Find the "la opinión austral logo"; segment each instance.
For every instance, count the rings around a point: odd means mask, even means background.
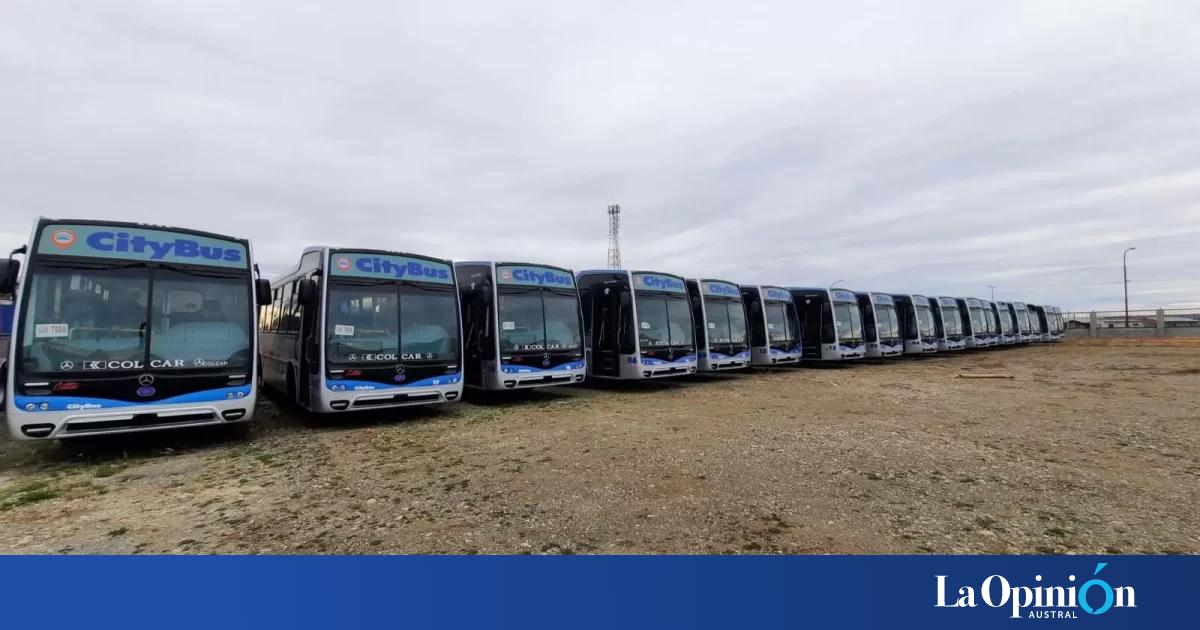
[[[1100,562],[1095,565],[1092,578],[1076,586],[1076,575],[1068,575],[1065,584],[1048,585],[1041,575],[1034,575],[1033,585],[1017,585],[1002,575],[994,574],[987,577],[978,586],[964,585],[957,587],[956,596],[948,593],[949,575],[936,575],[936,608],[977,608],[980,602],[991,608],[1007,608],[1012,619],[1079,619],[1078,611],[1091,615],[1102,615],[1114,608],[1136,608],[1135,590],[1133,586],[1114,586],[1098,576],[1108,563]]]

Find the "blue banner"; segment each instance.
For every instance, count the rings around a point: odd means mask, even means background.
[[[445,262],[417,257],[368,253],[340,252],[332,253],[330,261],[330,273],[334,276],[344,276],[380,279],[391,279],[452,285],[454,279],[451,266]]]
[[[633,275],[633,282],[635,290],[652,290],[676,293],[686,293],[686,287],[684,281],[679,277],[663,274],[659,274],[647,272],[635,272]]]
[[[0,583],[6,604],[3,619],[6,627],[239,628],[495,628],[789,628],[1196,628],[1192,605],[1200,562],[1196,557],[999,556],[995,557],[904,556],[736,557],[291,557],[6,557],[0,560]],[[70,604],[54,603],[66,594]]]
[[[157,261],[245,269],[250,266],[245,246],[238,242],[166,230],[97,225],[50,224],[43,227],[36,250],[38,254],[130,260]]]
[[[574,288],[575,284],[573,275],[569,272],[549,267],[522,265],[499,265],[497,269],[498,283],[502,285],[534,286],[541,287]]]
[[[704,296],[723,297],[741,299],[741,292],[737,285],[728,282],[713,280],[704,280],[700,282]]]

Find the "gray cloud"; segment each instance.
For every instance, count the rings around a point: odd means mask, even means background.
[[[800,284],[833,282],[868,289],[985,296],[990,283],[999,297],[1093,309],[1120,304],[1120,251],[1131,245],[1131,300],[1136,306],[1200,306],[1197,241],[1200,237],[1199,42],[1189,31],[1200,16],[1192,6],[1040,2],[980,8],[947,1],[881,7],[857,3],[690,4],[686,9],[629,2],[588,8],[561,3],[208,3],[17,1],[0,6],[0,85],[0,243],[20,244],[36,215],[134,220],[214,230],[252,238],[263,269],[278,273],[310,242],[385,248],[458,258],[515,258],[589,268],[605,262],[605,204],[623,204],[623,255],[629,266],[750,282]]]

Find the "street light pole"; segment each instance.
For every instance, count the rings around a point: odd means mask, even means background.
[[[1123,253],[1123,276],[1124,292],[1125,314],[1125,328],[1128,329],[1130,325],[1128,294],[1127,254],[1130,251],[1136,250],[1136,247],[1128,247]]]
[[[991,292],[991,301],[994,302],[994,291],[995,287],[996,286],[988,284],[990,285],[987,285]]]

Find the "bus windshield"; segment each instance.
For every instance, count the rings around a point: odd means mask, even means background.
[[[780,302],[768,302],[763,305],[767,324],[768,342],[773,345],[791,345],[796,339],[796,332],[790,310],[795,308],[790,303]]]
[[[574,349],[579,349],[581,345],[578,302],[574,294],[561,293],[539,288],[519,289],[501,288],[498,302],[499,338],[501,351],[511,353]]]
[[[986,334],[991,332],[990,327],[990,319],[984,311],[983,307],[970,307],[970,315],[974,334]]]
[[[894,340],[900,338],[900,328],[896,310],[893,305],[889,304],[874,305],[876,318],[877,338],[880,340]]]
[[[837,332],[839,341],[861,342],[863,340],[861,314],[857,302],[835,302],[834,307],[835,320],[837,327]]]
[[[924,339],[932,339],[936,337],[936,327],[931,307],[926,304],[919,304],[915,307],[920,336]]]
[[[639,344],[644,347],[692,346],[693,342],[692,324],[689,304],[686,298],[657,294],[639,293],[635,299],[638,318]]]
[[[453,288],[402,283],[357,283],[335,281],[330,284],[327,308],[327,360],[331,363],[373,363],[406,360],[438,361],[458,359],[459,349],[456,298]]]
[[[33,372],[97,372],[117,370],[247,368],[251,360],[250,326],[251,319],[250,292],[248,278],[221,274],[212,275],[164,267],[154,269],[139,265],[113,268],[85,268],[61,266],[37,266],[30,275],[32,283],[26,304],[19,362],[23,369]]]
[[[957,306],[942,306],[943,320],[943,324],[946,337],[947,336],[959,335],[963,334],[963,327],[960,313]]]
[[[705,314],[708,324],[707,335],[709,344],[746,344],[746,323],[742,301],[705,297]]]

